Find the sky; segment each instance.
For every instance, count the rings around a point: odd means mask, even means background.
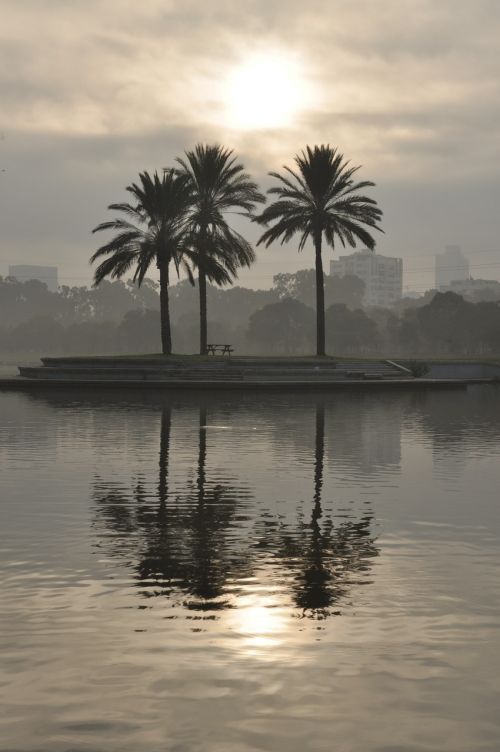
[[[61,284],[89,284],[93,275],[88,259],[99,243],[91,228],[108,217],[107,204],[124,199],[124,188],[143,170],[160,170],[198,142],[219,142],[231,148],[263,189],[273,184],[267,173],[293,163],[293,157],[308,144],[330,143],[360,168],[359,177],[376,182],[372,194],[384,212],[383,233],[377,236],[377,252],[404,258],[404,287],[422,291],[434,284],[434,254],[457,243],[469,257],[474,278],[500,279],[499,207],[500,123],[500,5],[499,0],[258,0],[146,0],[1,0],[0,66],[0,274],[6,274],[10,263],[58,265]],[[314,266],[310,248],[299,254],[296,242],[259,250],[257,263],[239,276],[242,284],[257,288],[271,287],[273,274]],[[238,219],[238,228],[253,242],[259,238],[259,227]],[[325,249],[325,263],[345,251]]]

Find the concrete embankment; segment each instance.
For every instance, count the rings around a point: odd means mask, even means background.
[[[427,377],[438,379],[460,378],[468,380],[487,379],[500,379],[500,365],[495,363],[458,361],[444,361],[442,362],[430,362]]]
[[[406,368],[390,361],[370,359],[344,360],[331,358],[221,357],[172,356],[168,357],[145,356],[133,357],[43,358],[41,366],[19,367],[20,377],[0,379],[0,388],[33,390],[45,387],[72,386],[95,388],[122,386],[138,388],[185,389],[307,389],[312,390],[358,388],[399,388],[464,387],[468,381],[458,378],[432,378],[414,379]]]
[[[173,356],[166,358],[43,358],[41,367],[20,367],[20,375],[26,378],[39,380],[62,379],[82,381],[93,380],[129,381],[188,382],[194,381],[213,382],[240,382],[246,384],[254,382],[328,382],[350,380],[380,380],[409,378],[392,365],[384,361],[366,360],[338,362],[331,358],[291,358],[209,357],[205,358]]]

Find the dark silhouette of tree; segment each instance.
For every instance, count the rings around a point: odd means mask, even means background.
[[[307,352],[314,339],[314,311],[299,301],[291,298],[286,298],[278,302],[270,304],[252,314],[249,320],[247,335],[250,342],[255,344],[265,352],[288,355]]]
[[[358,309],[353,311],[340,304],[334,304],[326,310],[325,317],[327,332],[326,340],[329,351],[345,354],[352,353],[359,354],[374,351],[379,340],[377,325],[364,311]]]
[[[474,310],[474,305],[466,301],[454,292],[436,293],[429,305],[417,309],[415,315],[422,333],[425,340],[432,343],[432,347],[438,349],[444,353],[452,353],[461,350],[467,352],[470,344],[474,339],[472,310]]]
[[[315,306],[316,296],[316,275],[314,269],[305,269],[292,273],[279,273],[273,277],[273,288],[281,299],[288,297],[294,298],[309,306]],[[325,275],[324,280],[325,307],[335,304],[343,304],[352,309],[361,309],[365,288],[365,284],[362,279],[354,275],[336,276]]]
[[[118,339],[121,346],[121,350],[132,352],[137,352],[137,347],[140,345],[142,352],[157,352],[160,344],[159,337],[159,312],[157,311],[135,309],[127,312],[117,329]]]
[[[363,304],[363,299],[366,286],[363,280],[355,275],[346,275],[342,277],[336,275],[325,277],[325,304],[327,307],[332,304],[343,304],[353,310],[360,309]]]
[[[98,249],[91,258],[91,263],[106,257],[95,270],[95,284],[97,285],[108,276],[119,278],[135,266],[133,281],[140,285],[152,263],[158,267],[160,279],[160,309],[162,354],[170,354],[172,349],[169,304],[169,267],[172,262],[178,274],[181,265],[191,277],[190,268],[186,260],[188,250],[186,237],[187,225],[187,214],[192,194],[190,182],[186,176],[171,170],[165,172],[161,179],[156,172],[151,176],[146,172],[139,174],[139,184],[133,183],[126,188],[133,198],[133,203],[112,204],[107,208],[125,215],[126,219],[118,218],[99,224],[92,232],[112,230],[116,233],[113,239]]]
[[[67,303],[59,291],[53,292],[49,291],[46,284],[38,280],[19,281],[13,277],[0,278],[0,319],[3,325],[10,326],[16,326],[35,318],[44,317],[49,317],[61,323],[66,322],[71,315],[71,305]]]
[[[39,281],[19,282],[13,278],[0,278],[0,355],[14,354],[18,357],[66,354],[116,354],[158,352],[160,348],[160,300],[156,283],[146,277],[140,287],[131,280],[102,281],[98,288],[62,287],[53,294]],[[452,292],[440,293],[432,292],[425,305],[409,306],[398,310],[372,307],[365,311],[355,308],[352,304],[327,306],[325,314],[327,352],[349,355],[404,356],[408,358],[438,356],[497,356],[500,351],[500,302],[473,303]],[[311,305],[315,297],[314,270],[302,270],[294,274],[280,274],[275,277],[276,286],[270,290],[251,290],[239,287],[223,289],[207,284],[208,305],[211,315],[210,327],[215,341],[232,342],[240,351],[263,354],[304,354],[313,350],[315,318]],[[187,279],[169,287],[169,303],[172,309],[172,332],[177,352],[193,352],[197,347],[199,328],[198,292]],[[334,292],[330,285],[333,277],[325,277],[325,304]]]
[[[237,269],[243,266],[250,266],[255,260],[255,253],[246,239],[228,225],[227,213],[237,211],[249,217],[257,203],[266,201],[257,186],[244,171],[244,167],[236,161],[232,151],[219,145],[208,145],[198,144],[193,151],[187,151],[184,158],[176,159],[181,167],[179,173],[189,179],[192,192],[192,201],[189,219],[192,246],[194,253],[193,259],[198,271],[200,318],[200,354],[207,354],[207,280],[219,285],[227,284],[237,276]],[[215,259],[218,263],[214,268],[209,259]]]
[[[421,329],[416,314],[417,309],[413,308],[409,308],[402,313],[402,315],[393,330],[393,336],[392,341],[394,344],[394,351],[400,353],[410,353],[414,354],[425,351],[426,347],[424,343]],[[432,352],[432,347],[430,344],[426,352]]]
[[[250,315],[263,306],[271,302],[277,302],[278,297],[273,290],[256,290],[235,286],[223,289],[207,284],[207,304],[210,315],[209,319],[210,337],[217,341],[212,331],[215,322],[219,322],[230,328],[240,327],[238,328],[246,329]],[[174,321],[179,324],[189,321],[188,327],[196,326],[196,349],[198,349],[199,333],[199,291],[190,285],[186,279],[171,287],[171,302]]]
[[[306,147],[305,151],[295,157],[297,171],[285,166],[286,174],[270,173],[280,183],[267,192],[278,196],[277,200],[265,208],[255,220],[263,225],[271,225],[259,239],[258,244],[264,243],[267,247],[275,241],[281,239],[281,244],[290,241],[295,235],[299,236],[299,252],[309,238],[313,241],[315,252],[317,337],[317,356],[325,355],[325,323],[324,280],[322,256],[322,238],[334,249],[336,238],[345,246],[355,247],[358,240],[372,250],[375,246],[374,238],[363,225],[379,230],[377,223],[383,214],[374,200],[359,192],[375,184],[369,181],[355,182],[354,176],[360,167],[351,167],[342,154],[328,145],[312,147]]]
[[[15,337],[18,342],[22,342],[24,352],[37,352],[40,347],[40,343],[43,343],[48,353],[58,353],[65,334],[65,330],[62,324],[48,316],[38,316],[20,324],[14,329]]]

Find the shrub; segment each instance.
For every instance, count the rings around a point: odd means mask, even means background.
[[[429,370],[430,370],[428,364],[422,361],[412,360],[409,360],[406,365],[407,367],[415,378],[419,378],[424,376],[428,374]]]

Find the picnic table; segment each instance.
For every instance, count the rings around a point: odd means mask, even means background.
[[[212,343],[214,344],[207,344],[207,355],[215,355],[219,352],[222,355],[226,355],[230,356],[233,351],[233,349],[230,344],[218,344]]]

